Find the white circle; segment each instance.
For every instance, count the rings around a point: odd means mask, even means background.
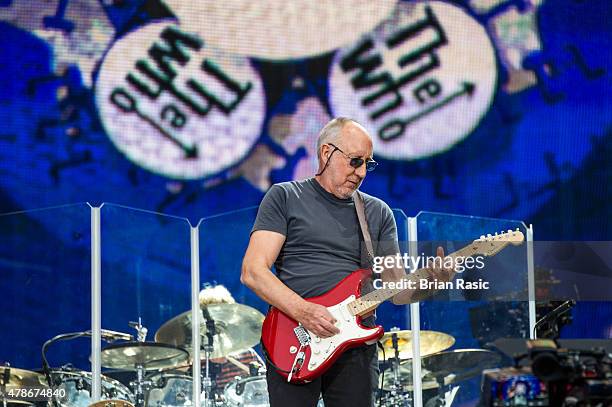
[[[227,1],[211,0],[164,0],[165,3],[186,29],[198,33],[209,43],[220,49],[236,54],[276,60],[293,59],[313,56],[328,52],[350,43],[363,34],[370,31],[391,14],[398,0],[267,0],[263,1],[251,0],[231,0]]]
[[[95,87],[96,101],[105,130],[117,148],[131,160],[146,169],[169,177],[181,179],[196,179],[217,173],[235,164],[245,156],[259,137],[265,114],[265,99],[261,80],[246,58],[227,54],[210,47],[195,34],[182,31],[175,23],[157,22],[141,28],[118,40],[105,56]],[[170,42],[161,38],[163,32],[174,34],[176,50],[189,57],[187,62],[173,56],[163,57],[167,65],[176,75],[171,79],[148,53],[155,43],[159,49],[171,50]],[[161,86],[137,68],[135,64],[144,62],[154,74],[165,78],[166,88],[157,96],[149,97],[126,79],[131,74],[140,83],[157,92]],[[191,80],[222,103],[223,109],[216,105],[207,111],[208,100],[187,85]],[[170,124],[177,111],[185,117],[184,125],[175,127]],[[168,88],[175,88],[196,106],[192,107]],[[129,107],[131,100],[135,102],[137,111],[124,112],[119,106]],[[231,81],[244,91],[232,90]],[[193,44],[182,38],[193,38]],[[203,67],[206,60],[207,72]],[[162,132],[155,126],[161,126]]]
[[[483,26],[458,7],[441,1],[424,1],[411,3],[400,3],[391,18],[353,45],[338,52],[333,61],[330,80],[330,102],[334,116],[345,116],[355,119],[372,132],[375,153],[389,159],[405,160],[422,158],[447,150],[470,133],[488,110],[496,89],[497,72],[494,48]],[[403,76],[406,80],[395,94],[391,91]],[[363,69],[368,61],[371,65],[369,74]],[[369,40],[372,46],[357,51],[368,44]],[[359,55],[356,59],[351,60],[351,55]],[[351,81],[355,81],[360,87],[354,86]],[[400,61],[405,61],[404,67],[400,66]]]

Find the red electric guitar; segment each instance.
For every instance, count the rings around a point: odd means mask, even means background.
[[[372,275],[370,270],[359,269],[340,281],[332,290],[323,295],[306,300],[325,306],[336,320],[340,333],[328,338],[320,338],[274,307],[271,307],[264,321],[262,331],[262,342],[270,359],[280,374],[287,378],[287,382],[302,383],[311,381],[324,373],[345,350],[365,344],[375,343],[385,332],[381,325],[371,328],[361,325],[362,316],[374,310],[383,302],[391,298],[404,289],[377,289],[361,297],[361,283]],[[490,256],[495,254],[511,243],[518,246],[525,238],[519,230],[510,231],[500,234],[484,236],[465,247],[449,255],[453,257],[468,257],[476,255]],[[406,277],[410,280],[418,281],[427,278],[428,270],[420,269]]]

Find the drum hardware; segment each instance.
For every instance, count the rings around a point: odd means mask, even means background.
[[[561,303],[538,320],[534,326],[533,333],[535,337],[541,338],[558,339],[560,334],[560,329],[565,325],[572,323],[571,314],[568,314],[576,304],[575,300],[571,299]]]
[[[149,382],[145,380],[145,372],[148,370],[155,370],[163,368],[175,367],[185,362],[189,356],[187,351],[171,345],[162,344],[155,342],[126,342],[121,344],[111,345],[101,351],[101,363],[103,367],[114,369],[132,370],[137,372],[137,379],[131,384],[134,389],[136,406],[141,407],[145,406],[145,390],[150,386]]]
[[[460,350],[446,351],[426,356],[421,359],[422,371],[422,390],[429,390],[437,389],[438,395],[434,404],[439,406],[450,405],[447,399],[446,394],[451,386],[480,375],[483,370],[496,367],[501,359],[499,355],[491,351],[478,349],[458,349]],[[399,364],[390,364],[389,368],[397,370],[392,376],[382,378],[381,387],[386,392],[381,400],[384,406],[400,406],[411,405],[410,393],[413,389],[412,378],[412,359],[400,360]],[[451,399],[455,395],[456,389],[450,393]],[[387,333],[392,340],[393,331]],[[392,362],[392,358],[387,358],[387,362]],[[402,346],[398,343],[398,351]]]
[[[145,342],[147,333],[148,333],[148,329],[142,325],[142,321],[140,317],[139,316],[138,321],[139,322],[129,321],[128,325],[133,328],[137,331],[137,339],[135,339],[139,342]],[[133,341],[133,336],[132,339],[128,339]]]
[[[135,366],[137,373],[137,378],[135,383],[135,387],[136,407],[143,407],[145,402],[144,391],[145,393],[145,387],[148,387],[149,383],[145,383],[145,367],[143,363],[138,362]],[[137,341],[140,343],[144,343],[148,332],[148,329],[142,325],[142,320],[139,316],[137,323],[132,321],[129,322],[128,325],[133,328],[137,331]]]
[[[404,361],[412,359],[412,330],[400,330],[395,326],[380,339],[381,347],[378,354],[379,361],[386,362],[392,376],[384,377],[384,371],[381,380],[381,387],[385,392],[381,399],[385,406],[412,406],[411,394],[412,388],[412,373],[411,364]],[[453,345],[456,340],[451,336],[442,332],[432,331],[420,331],[420,349],[422,357],[430,355],[447,349]],[[429,377],[423,383],[423,389],[430,389],[438,387],[437,383]]]
[[[406,407],[412,407],[412,400],[408,392],[404,392],[400,380],[399,368],[401,360],[400,358],[399,341],[399,337],[398,333],[400,332],[398,328],[392,328],[389,333],[391,337],[391,344],[394,354],[394,356],[389,360],[393,374],[393,381],[390,390],[390,395],[386,401],[391,402],[393,406]],[[409,341],[405,342],[409,344]]]
[[[52,370],[48,362],[46,355],[48,348],[55,342],[76,339],[82,337],[92,337],[92,330],[87,330],[85,331],[60,334],[46,341],[41,348],[42,362],[42,370],[47,383],[50,388],[54,389],[62,383],[60,378],[58,383],[52,379],[51,372]],[[117,340],[128,340],[132,338],[131,335],[119,332],[109,330],[101,329],[100,332],[102,340],[111,343]],[[60,404],[56,397],[52,397],[52,403],[55,407],[59,407]],[[88,389],[89,393],[92,389]]]
[[[205,365],[205,373],[202,379],[202,383],[204,392],[204,407],[208,407],[213,405],[212,384],[212,379],[210,375],[210,358],[214,348],[214,337],[216,333],[215,321],[210,314],[207,306],[201,306],[201,313],[206,322],[205,323],[206,328],[205,330],[205,334],[207,341],[206,345],[202,344],[202,350],[204,351]]]
[[[248,370],[249,376],[253,376],[264,375],[266,371],[265,367],[260,364],[261,363],[255,362],[250,362],[248,365]],[[230,360],[231,361],[232,360],[228,358],[228,360]]]
[[[220,303],[216,304],[201,305],[198,324],[202,342],[201,346],[205,368],[202,377],[202,386],[204,393],[205,407],[213,406],[213,385],[210,370],[210,360],[225,357],[234,352],[250,348],[259,342],[261,335],[261,328],[264,317],[260,312],[253,308],[245,305]],[[171,344],[188,350],[192,348],[192,328],[191,311],[187,311],[175,317],[163,324],[155,334],[156,342]]]

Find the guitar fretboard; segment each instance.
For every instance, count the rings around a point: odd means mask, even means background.
[[[390,299],[403,291],[410,290],[405,288],[398,288],[394,289],[384,288],[377,289],[359,298],[348,304],[348,307],[352,315],[364,315],[376,309],[383,302]],[[479,253],[479,246],[473,243],[448,255],[451,258],[472,256]],[[416,283],[422,279],[426,279],[429,273],[429,269],[419,269],[407,275],[406,280],[410,280]]]

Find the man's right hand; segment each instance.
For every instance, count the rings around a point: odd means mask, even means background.
[[[298,307],[298,311],[295,319],[302,324],[307,330],[322,338],[330,337],[340,332],[338,328],[334,325],[337,321],[331,314],[325,306],[313,303],[304,300],[303,303]]]

